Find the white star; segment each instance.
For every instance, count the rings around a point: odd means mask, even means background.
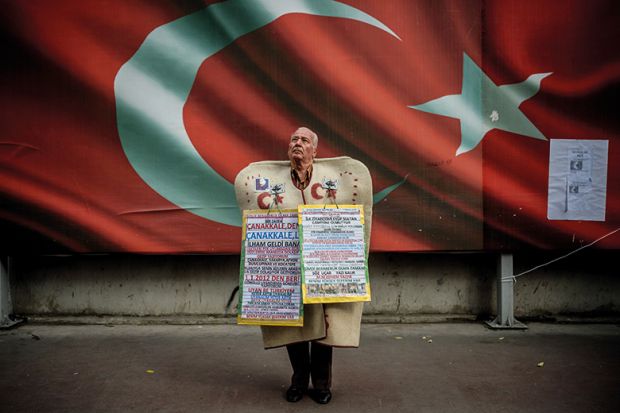
[[[468,55],[464,53],[463,70],[462,94],[444,96],[426,103],[408,107],[426,112],[460,119],[461,125],[461,144],[456,152],[457,156],[473,149],[479,144],[487,132],[493,129],[499,129],[543,140],[547,140],[545,136],[532,124],[519,108],[521,103],[535,95],[539,90],[541,81],[552,73],[542,73],[530,75],[525,81],[516,84],[497,86],[473,61]]]

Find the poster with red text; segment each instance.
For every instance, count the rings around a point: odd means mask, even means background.
[[[325,303],[370,301],[370,286],[367,266],[366,245],[364,237],[364,218],[362,205],[299,205],[299,212],[302,285],[303,303]]]
[[[238,324],[284,326],[303,326],[303,307],[301,303],[301,284],[297,210],[270,211],[254,210],[245,210],[243,217],[243,231],[240,278],[240,297],[237,320]]]

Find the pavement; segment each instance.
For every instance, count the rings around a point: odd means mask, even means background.
[[[332,400],[329,405],[319,405],[307,397],[295,404],[287,403],[283,397],[291,374],[285,349],[263,350],[259,328],[229,325],[93,325],[79,326],[26,324],[11,330],[0,331],[0,412],[7,412],[293,412],[503,412],[620,412],[620,326],[612,324],[559,324],[531,323],[526,331],[491,330],[479,323],[443,323],[439,324],[363,324],[360,349],[335,349],[334,354]]]

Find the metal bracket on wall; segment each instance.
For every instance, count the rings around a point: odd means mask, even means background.
[[[492,321],[487,321],[486,324],[493,329],[527,329],[527,326],[514,318],[514,295],[513,254],[500,254],[498,261],[497,282],[497,306],[498,316]]]
[[[24,319],[18,318],[13,315],[13,311],[11,298],[10,277],[9,271],[10,261],[10,257],[0,257],[0,329],[8,329],[16,326],[24,321]]]

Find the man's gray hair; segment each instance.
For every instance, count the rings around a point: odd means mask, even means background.
[[[291,136],[291,137],[295,136],[306,137],[312,139],[313,145],[316,148],[318,145],[318,135],[307,127],[299,127]]]

